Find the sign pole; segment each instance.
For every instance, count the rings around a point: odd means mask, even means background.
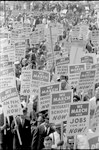
[[[22,143],[19,131],[17,128],[17,133],[20,145],[22,145]],[[13,116],[15,124],[15,126],[17,126],[17,122],[16,121],[15,116]]]

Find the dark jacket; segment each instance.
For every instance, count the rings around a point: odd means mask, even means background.
[[[19,117],[17,117],[16,120],[18,127],[18,128],[20,135],[22,143],[22,148],[25,149],[23,148],[27,149],[26,148],[28,149],[30,147],[31,143],[31,131],[30,120],[26,119],[25,120],[23,126]],[[20,148],[19,140],[17,134],[17,132],[15,131],[13,139],[13,149]],[[12,129],[14,126],[14,121],[12,124]]]
[[[44,138],[49,135],[49,134],[54,132],[54,129],[50,127],[48,135],[47,133],[46,133],[44,125],[43,124],[39,126],[38,126],[35,131],[34,134],[32,141],[31,148],[33,150],[42,150],[40,149],[44,148],[43,141],[44,143]]]

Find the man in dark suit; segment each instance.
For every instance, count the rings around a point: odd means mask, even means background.
[[[14,123],[13,121],[12,126],[14,135],[13,140],[13,149],[18,149],[25,150],[25,149],[29,150],[31,145],[31,130],[30,121],[27,117],[27,109],[23,109],[23,115],[21,116],[17,116],[16,118],[17,126],[17,128],[16,128],[13,128],[15,124]],[[18,137],[16,131],[16,130],[18,128],[20,136],[22,142],[22,146],[20,146]]]
[[[45,122],[38,126],[35,131],[34,134],[32,141],[31,148],[33,150],[42,150],[40,149],[44,148],[44,138],[49,135],[49,134],[54,132],[54,129],[50,126],[49,122],[49,118],[47,116],[45,119]]]

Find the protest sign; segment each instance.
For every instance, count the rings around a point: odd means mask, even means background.
[[[99,45],[99,29],[97,30],[92,30],[91,34],[91,38],[92,44],[95,46],[93,47],[98,47]]]
[[[21,95],[30,95],[31,84],[32,76],[32,70],[28,70],[22,69],[21,82],[21,90],[20,91]]]
[[[39,89],[39,102],[38,103],[39,107],[39,111],[48,110],[49,108],[50,103],[51,99],[51,94],[52,92],[56,92],[60,90],[60,84],[58,83],[54,84],[56,83],[52,84],[49,84],[45,86],[41,86]]]
[[[4,45],[0,50],[0,55],[3,54],[9,55],[8,56],[8,60],[12,62],[16,61],[15,60],[15,49],[14,45],[6,44],[8,45]]]
[[[33,31],[30,35],[30,42],[31,48],[33,44],[38,44],[39,42],[39,36],[38,31]]]
[[[15,71],[14,67],[12,67],[7,69],[3,69],[1,70],[0,68],[0,77],[7,76],[15,76]]]
[[[99,124],[99,105],[97,105],[94,115],[91,122],[91,128],[92,130],[96,130]]]
[[[4,62],[8,62],[9,60],[9,58],[8,54],[0,54],[0,63]]]
[[[77,103],[72,103],[70,106],[69,116],[67,122],[67,127],[66,129],[67,135],[72,136],[72,135],[85,134],[88,132],[89,126],[89,119],[90,113],[89,102],[75,102]]]
[[[69,69],[68,73],[69,77],[69,84],[74,87],[76,87],[78,84],[79,79],[80,75],[80,72],[86,69],[86,65],[84,64],[71,64],[67,67],[70,67],[67,69]]]
[[[79,91],[77,92],[81,92],[79,93],[86,91],[84,92],[91,90],[94,92],[94,84],[95,80],[96,70],[90,70],[86,71],[81,71],[80,76],[80,77],[77,89]]]
[[[70,104],[73,100],[73,91],[71,90],[68,90],[64,91],[60,91],[51,93],[51,100],[49,113],[50,115],[50,122],[53,123],[57,124],[67,120],[67,119],[69,112]]]
[[[68,54],[70,54],[71,47],[71,43],[67,41],[66,40],[65,38],[64,40],[60,41],[61,48],[62,52],[63,57],[64,56]]]
[[[55,58],[55,62],[56,66],[64,64],[69,64],[70,60],[69,61],[69,57],[61,57],[56,59]]]
[[[4,91],[0,93],[0,99],[3,107],[3,111],[5,116],[13,116],[11,115],[15,116],[18,115],[22,115],[22,109],[20,100],[18,95],[17,90],[16,88],[10,88],[6,90],[4,90]]]
[[[55,73],[59,76],[64,75],[68,75],[68,65],[62,64],[63,65],[55,66]]]
[[[96,54],[92,53],[93,54],[84,54],[81,58],[81,63],[86,63],[86,69],[90,69],[91,64],[96,63]]]
[[[16,62],[18,59],[18,61],[22,60],[20,59],[25,57],[25,55],[26,45],[25,40],[19,40],[21,41],[16,41],[15,44],[15,54]]]
[[[37,70],[33,70],[32,72],[32,76],[31,89],[31,94],[33,95],[34,93],[34,95],[39,93],[39,88],[41,85],[45,85],[49,83],[50,81],[50,73],[45,71]]]
[[[13,65],[13,62],[3,62],[5,63],[0,63],[0,70],[5,69],[12,67],[13,67],[14,63]]]
[[[95,83],[99,83],[99,63],[91,65],[91,69],[96,69],[96,70]]]
[[[15,87],[16,87],[16,83],[15,76],[6,76],[4,77],[0,77],[0,91],[3,91],[10,88]]]
[[[90,134],[87,136],[88,138],[89,149],[92,150],[93,149],[97,150],[96,149],[98,150],[99,148],[99,132],[94,132],[96,133]]]

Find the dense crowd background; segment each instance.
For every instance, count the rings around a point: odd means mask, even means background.
[[[22,68],[35,69],[42,70],[46,70],[47,62],[47,53],[46,40],[39,43],[31,46],[28,40],[26,40],[27,44],[26,50],[25,57],[20,60],[14,63],[15,67],[16,83],[18,92],[19,92],[22,107],[23,111],[23,116],[16,116],[17,126],[16,126],[14,121],[13,116],[6,118],[6,126],[4,123],[4,115],[2,111],[2,105],[0,105],[1,110],[0,119],[0,149],[13,150],[17,149],[18,150],[23,150],[27,149],[36,150],[40,150],[45,147],[52,144],[52,149],[60,149],[63,145],[62,149],[72,149],[74,145],[74,141],[73,137],[69,137],[68,140],[65,133],[66,131],[65,127],[67,122],[64,122],[64,127],[63,129],[64,133],[63,140],[61,140],[61,136],[60,127],[49,123],[48,110],[42,112],[38,112],[37,106],[38,102],[38,95],[32,95],[28,96],[20,95],[21,78],[21,74]],[[13,22],[17,21],[27,23],[30,25],[32,31],[35,31],[37,25],[42,24],[47,25],[52,22],[62,23],[64,27],[63,34],[58,36],[56,44],[53,51],[60,52],[60,56],[62,56],[62,47],[60,43],[64,39],[67,41],[71,41],[70,33],[73,27],[84,22],[89,25],[89,35],[94,30],[99,30],[99,25],[97,22],[97,12],[94,3],[89,1],[85,4],[86,3],[75,1],[66,3],[61,1],[56,3],[52,2],[45,1],[41,3],[42,2],[33,2],[30,6],[30,3],[28,4],[26,9],[24,9],[24,12],[21,12],[22,8],[22,2],[19,3],[19,5],[14,6],[12,11],[10,6],[6,12],[6,16],[5,21],[0,23],[0,27],[6,27],[8,31],[13,31]],[[59,78],[55,76],[55,64],[53,64],[49,71],[51,75],[49,80],[52,82],[56,81],[61,83],[61,90],[65,90],[68,89],[68,76],[63,75]],[[99,101],[99,82],[95,86],[95,96],[90,99],[88,95],[84,95],[83,101],[90,101],[92,108],[90,113],[93,113]],[[89,38],[86,45],[86,53],[94,53],[98,55],[98,49],[94,47],[93,43]],[[76,102],[81,101],[81,97],[77,93],[75,87],[71,87],[73,90],[73,101]],[[82,148],[86,148],[86,140],[82,146],[78,144],[81,139],[85,140],[86,137],[78,135],[78,143],[76,143],[76,148],[78,149]],[[17,128],[18,128],[22,142],[22,145],[20,145],[17,133]],[[12,14],[15,8],[20,13],[15,16]],[[39,12],[39,15],[34,15],[33,12]],[[53,139],[53,132],[54,134],[56,139]],[[89,132],[94,133],[90,128]],[[99,2],[97,5],[99,6]],[[25,12],[26,10],[27,8],[27,12]],[[44,146],[43,144],[44,141]]]

